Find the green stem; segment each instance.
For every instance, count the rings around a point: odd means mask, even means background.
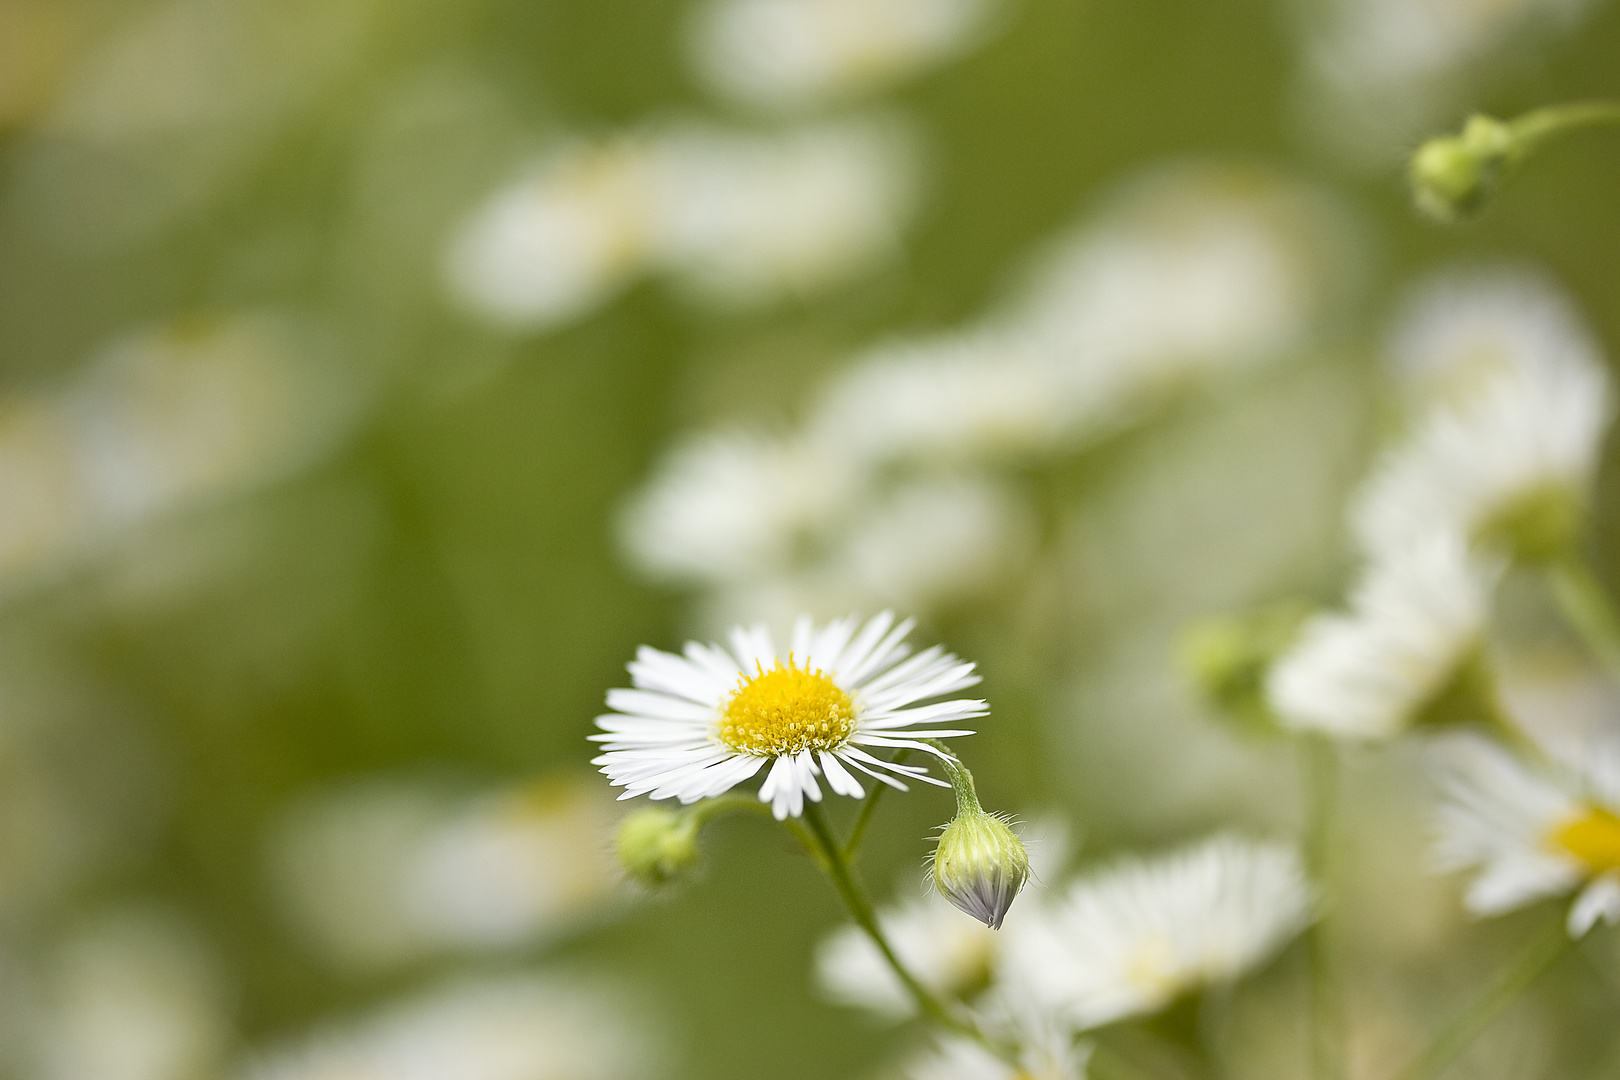
[[[1620,620],[1605,589],[1578,555],[1571,552],[1550,562],[1546,569],[1552,591],[1566,619],[1582,638],[1590,651],[1612,678],[1620,683]]]
[[[821,863],[856,922],[871,939],[924,1015],[944,1029],[969,1037],[998,1052],[1002,1049],[990,1041],[971,1020],[957,1014],[917,980],[901,961],[888,941],[876,918],[874,910],[830,828],[820,805],[812,802],[806,805],[803,820],[808,827],[805,831],[819,850]]]
[[[873,789],[866,797],[849,837],[843,846],[844,859],[853,864],[869,824],[874,815],[879,802],[889,788],[889,784],[873,781]],[[896,756],[891,759],[891,764],[901,764],[912,752],[908,749],[901,749]]]
[[[1337,746],[1326,737],[1306,736],[1302,745],[1307,786],[1306,853],[1311,876],[1323,893],[1323,908],[1306,933],[1310,978],[1312,1063],[1315,1080],[1340,1080],[1343,1074],[1342,1002],[1330,926],[1338,877],[1336,838],[1339,797],[1339,763]]]
[[[956,755],[945,744],[933,739],[923,739],[922,742],[939,752],[939,756],[950,780],[957,803],[959,814],[966,812],[982,812],[982,808],[977,800],[975,784],[971,773]]]
[[[1583,128],[1608,124],[1620,124],[1620,104],[1604,102],[1578,102],[1540,108],[1524,114],[1508,122],[1509,129],[1522,148],[1519,152],[1522,157],[1548,138]]]
[[[1431,1080],[1459,1055],[1492,1021],[1501,1011],[1515,1001],[1569,949],[1571,942],[1561,917],[1528,941],[1520,953],[1491,986],[1468,1007],[1449,1022],[1421,1055],[1399,1074],[1397,1080]]]
[[[1198,1036],[1209,1080],[1226,1080],[1229,1073],[1227,1065],[1227,1036],[1230,1023],[1231,1003],[1234,987],[1229,980],[1207,986],[1203,991],[1198,1002],[1197,1018]]]

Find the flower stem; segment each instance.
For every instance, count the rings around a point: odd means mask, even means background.
[[[999,1050],[971,1020],[959,1015],[919,982],[901,961],[888,941],[876,918],[873,908],[842,849],[835,839],[819,803],[810,803],[805,806],[804,821],[808,827],[805,831],[819,850],[818,861],[829,876],[855,921],[871,939],[925,1016],[943,1029],[972,1038],[994,1050]]]
[[[1553,593],[1566,619],[1582,638],[1590,651],[1612,678],[1620,683],[1620,620],[1606,591],[1582,559],[1576,553],[1569,553],[1549,563],[1546,570]]]
[[[1308,735],[1301,744],[1307,782],[1306,852],[1310,873],[1325,897],[1323,909],[1307,931],[1306,940],[1310,975],[1312,1074],[1316,1080],[1339,1080],[1343,1075],[1342,999],[1329,923],[1338,877],[1335,842],[1336,838],[1339,795],[1339,763],[1337,746],[1327,738]]]
[[[1515,959],[1477,999],[1448,1023],[1420,1056],[1398,1075],[1397,1080],[1429,1080],[1436,1076],[1482,1032],[1501,1011],[1516,1000],[1569,949],[1571,942],[1562,919],[1557,919],[1529,940]]]
[[[1510,131],[1525,153],[1547,138],[1582,128],[1610,124],[1620,124],[1620,103],[1598,102],[1577,102],[1538,108],[1520,116],[1507,123]]]

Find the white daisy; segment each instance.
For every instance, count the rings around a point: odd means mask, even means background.
[[[787,569],[814,533],[845,509],[859,488],[860,477],[844,456],[826,453],[818,442],[737,432],[717,432],[690,438],[669,453],[646,484],[628,500],[620,516],[620,543],[631,561],[648,577],[666,582],[711,585],[754,579]]]
[[[1442,533],[1382,558],[1367,568],[1352,593],[1349,613],[1316,615],[1303,626],[1297,643],[1278,660],[1267,676],[1266,695],[1283,724],[1352,739],[1384,739],[1402,731],[1442,692],[1479,646],[1488,610],[1494,567],[1475,561],[1458,539]]]
[[[610,690],[607,700],[614,712],[596,718],[604,733],[589,736],[607,751],[593,760],[627,798],[646,794],[655,799],[675,797],[686,803],[721,794],[772,764],[758,794],[779,819],[802,814],[804,798],[820,801],[819,774],[834,792],[860,798],[865,793],[850,768],[905,791],[899,775],[945,786],[922,767],[885,762],[869,751],[904,748],[936,753],[919,739],[963,736],[972,732],[935,726],[987,715],[985,701],[964,699],[918,704],[979,683],[974,667],[936,646],[910,657],[904,639],[914,624],[910,619],[897,625],[888,611],[862,623],[853,616],[816,628],[808,617],[797,619],[785,655],[764,626],[733,628],[729,649],[689,641],[682,657],[643,646],[629,668],[635,688]]]
[[[1392,333],[1387,353],[1395,374],[1419,403],[1465,400],[1472,391],[1497,375],[1516,370],[1535,372],[1562,366],[1602,369],[1602,350],[1568,296],[1545,275],[1522,265],[1445,271],[1422,282],[1412,290]]]
[[[1620,738],[1611,733],[1590,742],[1561,769],[1536,769],[1483,737],[1460,732],[1437,742],[1431,749],[1429,763],[1441,796],[1437,819],[1436,859],[1443,869],[1479,869],[1465,896],[1468,908],[1479,915],[1495,915],[1547,897],[1579,893],[1567,916],[1569,934],[1580,937],[1601,917],[1612,924],[1620,920]]]
[[[1182,994],[1205,985],[1229,981],[1260,965],[1310,921],[1311,891],[1298,855],[1291,847],[1221,835],[1155,859],[1129,858],[1075,881],[1052,905],[1033,908],[1023,919],[1009,923],[998,983],[1002,992],[1085,1029],[1164,1008]]]
[[[922,984],[937,994],[960,999],[984,988],[988,982],[998,939],[994,930],[961,912],[934,893],[879,912],[878,921],[900,960]],[[915,1002],[867,934],[858,927],[848,924],[821,941],[816,954],[816,977],[828,999],[843,1005],[865,1009],[885,1019],[903,1019],[915,1013]]]
[[[1042,1038],[1021,1039],[1017,1064],[1006,1061],[975,1041],[958,1037],[942,1039],[937,1049],[911,1063],[902,1073],[909,1080],[1084,1080],[1087,1074],[1086,1065],[1093,1047],[1087,1042],[1076,1043],[1068,1030],[1059,1029]]]
[[[721,94],[746,103],[772,109],[797,108],[874,87],[939,64],[963,52],[981,40],[997,0],[711,0],[697,11],[689,37],[692,61],[705,81]]]
[[[1359,541],[1370,551],[1386,551],[1436,531],[1452,531],[1473,539],[1494,539],[1526,555],[1543,555],[1567,539],[1587,499],[1604,432],[1614,413],[1610,382],[1593,345],[1577,328],[1569,328],[1538,343],[1541,351],[1504,366],[1457,401],[1436,406],[1410,442],[1390,453],[1362,492],[1352,513]]]
[[[530,972],[462,979],[436,986],[351,1023],[339,1024],[262,1052],[233,1074],[239,1080],[550,1080],[645,1080],[666,1074],[668,1055],[644,1015],[611,986],[554,973]]]

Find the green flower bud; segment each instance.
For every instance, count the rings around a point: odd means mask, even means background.
[[[630,878],[645,886],[656,887],[667,885],[692,870],[699,859],[698,834],[700,822],[694,815],[660,807],[649,807],[631,813],[621,822],[614,844],[619,861]]]
[[[1494,194],[1507,168],[1521,155],[1522,149],[1510,126],[1487,116],[1477,114],[1469,119],[1459,135],[1432,138],[1419,147],[1410,162],[1409,175],[1415,201],[1423,212],[1442,222],[1461,221],[1476,215]]]
[[[972,806],[959,807],[958,814],[942,831],[933,857],[931,871],[934,885],[953,905],[994,929],[999,929],[1008,909],[1029,877],[1029,859],[1022,842],[1003,819]]]
[[[1177,657],[1179,665],[1206,702],[1217,711],[1253,732],[1265,732],[1275,729],[1275,720],[1265,694],[1266,678],[1273,663],[1293,644],[1299,628],[1312,609],[1302,601],[1292,600],[1271,604],[1248,612],[1207,618],[1189,625],[1181,635]]]

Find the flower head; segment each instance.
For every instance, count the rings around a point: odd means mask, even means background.
[[[988,714],[984,701],[963,699],[920,704],[978,683],[973,667],[936,646],[910,657],[904,640],[914,624],[885,612],[863,623],[853,616],[817,628],[807,616],[797,620],[786,652],[781,652],[764,626],[733,629],[730,648],[689,642],[681,657],[644,646],[629,667],[634,688],[610,690],[607,700],[614,712],[596,718],[604,733],[589,736],[607,751],[593,760],[628,799],[642,794],[690,802],[720,794],[772,764],[759,793],[778,819],[802,814],[804,798],[820,801],[819,775],[834,792],[859,797],[865,793],[851,768],[904,791],[902,776],[942,785],[923,768],[881,760],[871,749],[912,749],[938,753],[918,739],[962,736],[971,731],[934,727]]]
[[[994,929],[999,929],[1010,906],[1029,878],[1029,857],[1020,839],[1000,816],[986,813],[975,804],[963,807],[942,832],[931,862],[931,878],[936,888],[956,907]]]
[[[1434,745],[1428,764],[1440,791],[1436,848],[1438,865],[1446,869],[1477,868],[1479,872],[1466,893],[1466,905],[1478,915],[1500,914],[1543,898],[1578,893],[1567,920],[1571,936],[1582,936],[1601,917],[1612,923],[1620,921],[1620,741],[1611,734],[1587,745],[1561,770],[1537,770],[1483,737],[1460,733]]]
[[[1292,848],[1222,835],[1156,859],[1129,859],[1075,882],[1055,904],[1011,927],[999,979],[1004,994],[1042,1012],[1056,1013],[1081,1029],[1164,1008],[1185,991],[1234,978],[1260,964],[1309,921],[1311,891],[1297,854]]]
[[[1401,732],[1438,700],[1473,657],[1483,632],[1493,568],[1475,562],[1455,537],[1441,533],[1372,564],[1355,588],[1348,613],[1319,615],[1306,622],[1295,645],[1272,668],[1265,685],[1270,706],[1284,725],[1355,739],[1383,739]]]

